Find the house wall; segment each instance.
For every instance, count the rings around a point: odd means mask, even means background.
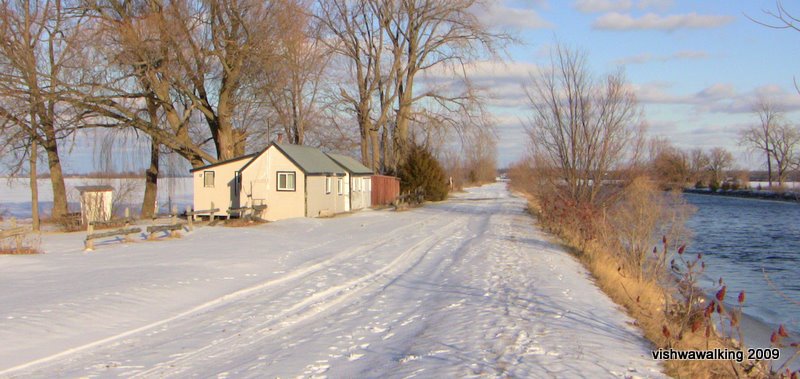
[[[195,210],[207,210],[211,208],[212,201],[215,208],[221,209],[218,214],[224,215],[228,208],[235,207],[239,207],[239,194],[235,189],[234,179],[236,171],[240,169],[247,161],[247,159],[243,159],[195,171],[193,174],[193,204]],[[215,177],[213,187],[205,187],[204,182],[204,173],[208,171],[213,171]]]
[[[112,214],[112,191],[88,191],[81,193],[80,203],[81,209],[81,218],[83,225],[93,221],[110,221]]]
[[[367,190],[371,188],[370,183],[371,175],[355,175],[350,178],[351,186],[350,184],[351,192],[351,206],[352,210],[357,210],[367,208],[370,206],[371,200],[371,191]]]
[[[340,196],[337,191],[337,205],[341,212],[347,212],[352,211],[352,202],[350,196],[351,191],[350,174],[346,172],[344,177],[339,177],[342,181],[343,187],[343,192]]]
[[[322,175],[318,176],[307,176],[308,208],[307,217],[318,217],[320,212],[327,213],[329,212],[333,214],[344,212],[344,203],[343,196],[339,196],[337,190],[337,183],[338,177],[331,176],[331,191],[328,195],[326,192],[326,176]]]
[[[303,171],[292,162],[275,147],[271,146],[265,153],[258,156],[242,173],[242,182],[241,197],[243,206],[261,205],[266,203],[267,207],[261,217],[269,221],[274,221],[305,216],[305,188],[304,184],[305,178]],[[277,172],[295,172],[295,191],[277,191]]]

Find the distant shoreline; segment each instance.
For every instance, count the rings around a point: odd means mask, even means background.
[[[800,194],[793,192],[786,192],[782,193],[761,191],[743,190],[720,190],[713,192],[707,189],[693,189],[685,188],[682,192],[687,193],[706,195],[744,198],[760,200],[764,200],[781,201],[795,203],[800,203]]]
[[[66,179],[140,179],[145,180],[145,175],[127,176],[122,174],[118,175],[104,176],[89,174],[67,174],[63,176]],[[0,175],[0,180],[29,180],[29,177],[25,176],[14,176]],[[178,178],[191,178],[191,175],[184,175],[182,176],[159,176],[158,179],[160,180]],[[50,176],[38,176],[36,180],[49,180]]]

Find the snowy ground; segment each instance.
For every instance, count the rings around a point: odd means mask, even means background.
[[[500,183],[471,190],[449,201],[406,212],[367,211],[331,219],[296,219],[248,228],[204,227],[179,239],[127,244],[109,241],[90,253],[81,252],[83,233],[43,236],[45,255],[0,257],[0,377],[264,377],[663,377],[659,365],[649,358],[649,345],[616,306],[594,286],[583,268],[572,257],[551,243],[524,212],[524,201],[511,196]]]

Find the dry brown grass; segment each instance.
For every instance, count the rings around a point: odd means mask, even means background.
[[[19,249],[7,247],[0,247],[0,255],[24,255],[43,254],[40,250],[30,247],[23,247]]]
[[[262,220],[248,219],[229,219],[224,222],[224,226],[237,228],[240,227],[247,227],[259,225],[266,223],[267,222]]]

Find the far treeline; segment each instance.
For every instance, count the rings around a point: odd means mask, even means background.
[[[709,188],[713,190],[721,188],[746,188],[751,180],[765,181],[768,188],[782,190],[788,181],[797,181],[800,168],[800,126],[787,118],[786,114],[769,98],[760,98],[753,106],[753,113],[758,121],[740,132],[737,143],[748,148],[764,165],[766,172],[750,172],[744,169],[736,169],[734,156],[724,148],[716,147],[706,150],[698,148],[687,150],[678,149],[663,139],[651,140],[649,152],[654,174],[665,186],[682,188],[688,184],[698,188]]]
[[[467,66],[479,60],[499,58],[513,37],[484,23],[476,16],[487,12],[490,4],[480,0],[202,0],[0,0],[0,153],[13,174],[37,178],[37,162],[46,162],[54,193],[52,218],[59,218],[68,211],[61,157],[87,129],[112,137],[105,147],[118,143],[149,148],[142,216],[153,215],[159,166],[165,154],[182,158],[194,168],[262,149],[281,132],[287,142],[358,154],[365,165],[380,173],[397,174],[413,146],[421,146],[439,159],[455,180],[484,180],[494,175],[495,139],[492,124],[481,102],[480,92],[470,84]],[[31,180],[34,223],[38,228],[37,181]]]

